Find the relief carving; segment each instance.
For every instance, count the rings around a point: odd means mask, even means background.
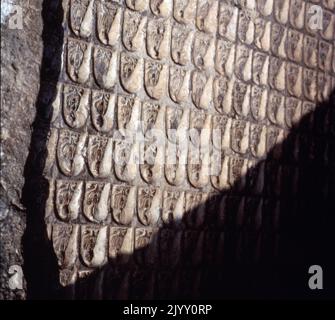
[[[92,27],[93,23],[93,12],[94,0],[71,0],[70,11],[70,22],[71,28],[76,36],[80,36],[84,38],[88,38],[91,34]]]
[[[172,31],[171,46],[171,55],[172,59],[176,64],[183,65],[187,65],[191,60],[192,45],[194,36],[193,32],[185,26],[177,24],[174,24]]]
[[[263,51],[268,52],[270,51],[271,41],[270,42],[271,30],[271,22],[265,20],[261,18],[257,18],[255,22],[255,44],[257,48]]]
[[[316,100],[317,92],[317,72],[313,70],[304,68],[303,71],[303,88],[304,96],[309,100],[314,101]]]
[[[81,244],[80,248],[81,256],[84,264],[88,267],[102,267],[107,261],[107,233],[108,227],[106,226],[100,227],[96,226],[82,225],[81,228]]]
[[[193,61],[194,65],[200,69],[208,68],[212,68],[214,64],[215,46],[215,38],[199,32],[195,34],[195,35],[193,47]]]
[[[218,27],[218,31],[220,35],[226,38],[231,41],[235,41],[236,36],[237,32],[238,16],[238,8],[233,6],[228,5],[221,3],[220,6],[219,16]]]
[[[213,80],[212,76],[207,76],[204,72],[200,72],[195,70],[192,73],[192,95],[191,93],[193,103],[197,108],[206,110],[211,108],[211,107],[213,103]]]
[[[109,236],[109,259],[117,259],[117,261],[123,264],[127,263],[130,259],[134,249],[134,229],[132,228],[114,227],[110,227]]]
[[[251,18],[250,15],[248,15],[246,11],[241,10],[239,13],[238,35],[239,40],[243,43],[249,45],[250,45],[254,42],[255,26],[254,22]]]
[[[136,186],[130,186],[114,185],[112,191],[111,201],[112,215],[114,220],[117,224],[125,226],[130,224],[134,216],[136,208],[137,199],[136,194],[137,196]]]
[[[144,77],[145,87],[147,94],[152,98],[158,100],[162,98],[162,97],[166,95],[168,82],[169,70],[167,65],[154,62],[147,60],[145,63],[145,73]]]
[[[58,265],[63,268],[69,268],[74,267],[78,257],[78,243],[79,225],[61,224],[53,224],[52,229],[52,240],[54,251],[57,257]]]
[[[101,91],[93,90],[92,94],[91,115],[92,122],[95,129],[100,132],[108,132],[112,129],[114,121],[115,115],[115,108],[116,98],[115,94],[112,94]]]
[[[81,134],[74,132],[66,130],[62,130],[59,132],[59,136],[57,148],[57,157],[59,166],[61,170],[65,175],[70,176],[77,176],[83,171],[85,163],[85,159],[84,151],[85,153],[86,134]]]
[[[169,20],[159,19],[153,19],[148,22],[147,31],[147,38],[146,36],[147,44],[147,52],[150,57],[154,59],[159,59],[168,58],[170,53],[171,28],[171,24]]]
[[[210,152],[209,147],[211,128],[211,115],[207,115],[203,113],[195,112],[191,112],[190,121],[190,137],[188,153],[188,160],[187,165],[188,177],[190,182],[194,187],[198,188],[202,188],[208,185],[209,180],[210,166]]]
[[[185,195],[184,191],[175,191],[165,190],[163,194],[162,220],[164,224],[169,225],[173,224],[178,225],[182,223],[183,215],[184,217],[185,207]]]
[[[91,52],[92,44],[79,41],[78,40],[68,39],[67,50],[67,71],[69,76],[72,81],[77,82],[82,84],[86,82],[89,78],[90,74],[90,68]]]
[[[196,25],[199,30],[202,31],[210,33],[216,33],[217,23],[218,1],[214,0],[198,0],[197,6],[196,19]]]
[[[186,24],[190,24],[194,23],[195,19],[196,11],[197,0],[174,0],[173,9],[173,16],[178,22]]]
[[[288,33],[287,44],[287,55],[289,59],[298,63],[302,61],[303,49],[303,39],[304,35],[301,33],[290,29]]]
[[[287,70],[286,74],[287,78],[287,89],[288,91],[291,95],[299,98],[302,94],[302,67],[296,64],[291,63],[287,63]]]
[[[285,115],[286,125],[290,128],[291,128],[296,125],[299,121],[301,117],[301,112],[302,104],[301,100],[291,97],[287,98],[286,97],[286,102]]]
[[[103,2],[99,1],[97,4],[97,31],[98,39],[105,45],[114,46],[118,44],[120,39],[121,29],[122,9],[113,4],[107,2]]]
[[[290,24],[296,29],[301,29],[304,27],[305,9],[305,1],[301,0],[291,0],[290,7],[290,12],[289,16]]]
[[[132,56],[125,53],[121,53],[120,77],[122,86],[127,92],[132,93],[136,93],[141,89],[143,80],[143,59],[138,57]]]
[[[290,0],[275,0],[274,3],[274,15],[277,21],[282,24],[286,24],[288,21],[288,17],[290,2]]]
[[[173,2],[172,0],[150,0],[150,8],[153,14],[158,16],[167,17],[171,14],[172,10]]]
[[[147,226],[152,226],[156,225],[158,221],[161,214],[162,206],[161,204],[162,200],[162,192],[160,188],[155,189],[150,187],[146,188],[140,187],[138,189],[138,209],[137,207],[138,214],[138,218],[142,225]]]
[[[67,125],[68,125],[72,128],[79,128],[83,126],[86,122],[88,116],[89,94],[89,90],[73,86],[64,86],[64,90],[63,97],[64,95],[63,106],[63,113],[64,119]]]
[[[286,62],[282,60],[272,57],[270,59],[269,78],[269,82],[271,87],[278,90],[279,91],[284,91],[286,86]]]
[[[66,221],[70,221],[75,220],[78,218],[80,210],[83,183],[81,182],[61,180],[56,180],[56,193],[55,202],[58,216],[61,220]]]
[[[99,223],[105,221],[109,213],[109,203],[110,185],[109,183],[91,182],[86,182],[85,187],[85,192],[83,206],[83,212],[85,216],[89,221],[93,222],[97,222]]]
[[[286,57],[286,49],[287,33],[287,29],[283,26],[279,24],[272,24],[271,37],[271,50],[273,54],[280,57],[281,58],[285,59]]]
[[[149,4],[149,0],[125,0],[127,7],[133,10],[141,12],[147,10]]]
[[[265,156],[266,154],[266,126],[264,125],[251,124],[250,129],[250,150],[252,155],[257,158],[261,158]]]
[[[271,15],[271,14],[273,10],[273,4],[274,0],[258,0],[257,2],[258,8],[262,15],[267,16]]]
[[[266,115],[268,100],[268,91],[266,88],[262,88],[257,86],[252,86],[251,95],[251,103],[250,107],[252,116],[256,121],[262,121],[265,119]]]
[[[178,103],[187,102],[189,98],[190,90],[190,71],[177,67],[170,67],[169,82],[169,91],[170,97],[174,102]]]
[[[127,50],[132,51],[139,51],[143,50],[144,46],[144,41],[147,19],[147,18],[136,12],[129,10],[124,10],[123,31],[123,43]]]
[[[247,117],[249,113],[250,107],[250,101],[251,85],[248,85],[243,82],[237,80],[234,84],[233,95],[233,104],[236,114],[242,117]]]
[[[101,88],[110,89],[116,84],[117,75],[118,55],[116,51],[107,50],[99,47],[94,47],[93,63],[94,77],[97,83]]]
[[[271,91],[269,97],[268,110],[267,115],[268,113],[268,118],[273,124],[283,126],[285,125],[285,97],[275,91]]]
[[[220,73],[222,75],[226,76],[230,78],[232,75],[234,70],[235,50],[235,44],[232,42],[221,39],[220,38],[217,42],[216,48],[215,61],[215,67],[216,71]]]
[[[308,67],[312,68],[316,68],[318,64],[318,40],[313,37],[312,37],[305,35],[304,38],[304,51],[303,49],[304,55],[304,61],[307,66]]]
[[[260,52],[255,52],[253,56],[253,67],[252,65],[253,71],[253,82],[258,85],[266,85],[268,84],[268,80],[269,60],[269,56]]]
[[[231,146],[232,150],[236,152],[241,154],[245,154],[247,151],[249,147],[249,133],[250,123],[246,121],[238,120],[233,120],[231,130]]]
[[[105,137],[99,136],[95,136],[91,135],[88,140],[87,157],[89,170],[94,177],[104,178],[109,176],[111,172],[112,168],[113,141],[113,140]]]
[[[251,80],[251,78],[252,72],[251,74],[252,59],[253,51],[247,47],[242,45],[238,45],[237,48],[236,58],[235,65],[235,72],[238,78],[247,82],[247,81]]]

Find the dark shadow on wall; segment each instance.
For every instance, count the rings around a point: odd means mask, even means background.
[[[335,90],[328,101],[317,105],[315,111],[305,115],[291,131],[282,144],[275,145],[264,160],[248,171],[246,176],[238,180],[231,189],[207,200],[205,204],[185,214],[181,224],[172,223],[162,226],[149,244],[128,256],[123,255],[111,260],[102,268],[95,271],[85,278],[79,280],[73,285],[62,289],[59,296],[65,299],[183,299],[284,298],[294,299],[301,298],[312,299],[335,298],[335,260],[334,256],[335,228]],[[311,290],[308,285],[311,275],[308,268],[313,265],[320,265],[323,270],[323,290]],[[261,194],[257,190],[257,178],[263,167],[265,172]],[[201,227],[193,227],[201,210],[205,210],[205,220]],[[243,196],[245,200],[243,211],[239,210]],[[178,251],[179,238],[182,244]],[[261,205],[263,212],[257,211]],[[260,202],[261,196],[265,201]]]
[[[314,111],[306,115],[291,131],[282,144],[275,146],[264,160],[248,171],[246,177],[240,179],[228,190],[208,199],[206,203],[186,213],[179,224],[172,222],[160,228],[149,244],[130,255],[109,259],[108,264],[70,286],[64,288],[59,285],[59,269],[52,245],[47,236],[44,215],[49,186],[43,174],[47,153],[46,144],[50,130],[51,104],[56,94],[56,85],[60,75],[61,57],[63,41],[63,11],[59,1],[43,1],[43,37],[44,47],[41,74],[41,87],[37,102],[37,115],[34,124],[30,152],[25,169],[24,203],[27,208],[27,226],[23,241],[24,259],[24,271],[27,282],[28,299],[145,299],[188,298],[195,299],[216,298],[324,298],[335,297],[335,263],[334,259],[335,225],[335,92],[327,102],[318,105]],[[324,277],[324,289],[313,291],[308,288],[308,267],[315,264],[323,267]],[[262,192],[257,191],[257,178],[263,168],[265,173]],[[203,226],[197,228],[195,222],[200,212],[206,212]],[[244,210],[239,209],[244,198]]]
[[[55,98],[57,91],[56,87],[61,71],[61,59],[64,36],[64,32],[62,24],[64,14],[61,1],[56,0],[44,0],[42,10],[43,30],[42,34],[43,48],[43,53],[40,74],[40,88],[36,104],[36,116],[32,128],[33,131],[30,146],[29,153],[24,170],[25,184],[23,190],[22,202],[25,206],[27,211],[26,218],[26,228],[22,242],[24,261],[23,269],[27,287],[27,299],[46,299],[52,297],[52,292],[57,291],[57,286],[59,275],[57,262],[52,245],[47,237],[44,219],[45,204],[48,196],[49,188],[48,180],[43,177],[43,172],[47,155],[47,141],[50,130],[50,121],[52,116],[51,103]]]

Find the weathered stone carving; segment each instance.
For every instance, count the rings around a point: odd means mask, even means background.
[[[130,51],[139,51],[143,50],[144,46],[144,41],[147,21],[146,17],[143,16],[136,12],[129,10],[124,10],[123,31],[123,43],[126,48]]]
[[[271,87],[278,90],[279,91],[284,91],[286,87],[286,62],[282,60],[272,57],[274,58],[270,58],[269,78],[269,82]]]
[[[268,91],[266,88],[262,88],[257,86],[252,86],[251,95],[251,103],[250,108],[252,116],[256,121],[261,121],[265,119],[266,115],[268,100]]]
[[[236,152],[241,154],[245,154],[247,151],[249,147],[249,133],[250,123],[246,121],[238,120],[234,120],[232,121],[231,134],[231,148]]]
[[[289,19],[290,23],[294,28],[298,29],[302,29],[304,25],[305,11],[305,1],[301,0],[291,0],[290,6]]]
[[[71,80],[82,84],[87,82],[90,76],[90,65],[92,46],[91,44],[76,40],[72,39],[68,39],[67,52],[67,68],[68,74]]]
[[[116,98],[115,94],[111,94],[103,91],[92,90],[91,116],[93,125],[97,131],[102,132],[109,132],[113,127],[115,116],[115,110]]]
[[[177,24],[174,24],[172,29],[171,48],[171,56],[173,60],[176,64],[184,65],[189,64],[191,60],[192,44],[194,36],[194,32],[189,29],[185,26]]]
[[[143,59],[141,58],[126,54],[127,53],[121,53],[120,75],[121,83],[124,89],[130,93],[134,93],[138,92],[141,88],[143,84]]]
[[[109,232],[109,258],[114,259],[118,259],[117,261],[123,263],[121,264],[127,263],[130,259],[134,249],[134,229],[132,228],[114,227],[110,227]]]
[[[112,139],[109,139],[105,137],[99,136],[89,136],[88,142],[87,153],[88,166],[91,174],[96,177],[104,178],[109,176],[111,172],[112,166],[113,143]]]
[[[253,51],[247,47],[243,45],[238,45],[237,48],[235,66],[235,72],[236,76],[242,80],[247,81],[251,80],[251,73],[252,61]]]
[[[218,1],[212,0],[198,0],[197,2],[196,23],[197,28],[201,31],[207,32],[210,33],[216,33],[217,23]]]
[[[169,20],[159,19],[153,19],[148,22],[147,29],[147,38],[146,36],[147,44],[147,51],[149,56],[154,59],[161,59],[169,57],[170,51],[171,29],[171,24]]]
[[[187,24],[192,23],[194,23],[196,13],[197,1],[198,0],[174,0],[173,5],[173,15],[176,20],[181,23]]]
[[[172,11],[172,7],[173,3],[171,0],[150,0],[150,8],[154,15],[166,17],[170,15]]]
[[[271,37],[271,50],[273,54],[281,58],[285,59],[286,57],[286,49],[287,33],[287,29],[283,26],[279,24],[272,24]]]
[[[86,38],[90,36],[92,31],[93,19],[93,12],[94,0],[83,0],[85,1],[77,0],[71,0],[70,9],[70,23],[72,31],[74,32],[76,36],[80,36]]]
[[[220,8],[218,26],[218,31],[221,36],[225,37],[229,40],[231,41],[235,41],[238,21],[238,8],[236,7],[224,4],[220,4]]]
[[[271,43],[270,39],[271,33],[271,22],[265,20],[261,18],[257,18],[255,22],[255,45],[261,50],[267,52],[269,52]]]
[[[175,191],[165,190],[163,194],[162,216],[162,220],[165,224],[169,225],[171,224],[175,224],[177,225],[181,223],[184,215],[185,209],[185,193],[182,191]]]
[[[79,225],[55,224],[52,227],[52,241],[54,249],[57,256],[59,266],[62,268],[70,268],[74,266],[78,258],[78,245]]]
[[[114,185],[112,191],[111,198],[111,202],[112,214],[114,221],[121,225],[129,225],[131,222],[134,216],[136,208],[137,197],[136,186],[128,186]]]
[[[243,43],[249,45],[250,45],[254,42],[255,26],[254,22],[251,18],[246,12],[247,11],[240,11],[239,14],[238,35],[239,40]]]
[[[152,98],[158,100],[165,96],[167,91],[168,80],[169,74],[169,70],[167,65],[149,61],[147,60],[145,63],[145,73],[144,77],[145,87],[147,94]]]
[[[88,116],[89,94],[89,90],[73,86],[64,86],[64,90],[63,111],[64,119],[67,124],[68,125],[73,128],[78,128],[83,127],[86,122]]]
[[[104,45],[108,45],[113,46],[117,45],[120,38],[121,30],[122,9],[112,3],[100,1],[97,4],[97,34],[99,39]]]
[[[55,202],[56,204],[57,213],[60,219],[64,221],[70,221],[75,220],[78,218],[80,210],[82,193],[83,183],[81,182],[58,180],[57,179],[56,184]]]
[[[174,102],[179,103],[187,102],[189,98],[190,92],[190,71],[177,67],[170,67],[169,82],[169,93],[171,98]]]
[[[269,97],[268,110],[267,114],[269,119],[273,124],[277,125],[284,126],[285,116],[285,97],[275,91],[271,91]]]
[[[108,216],[109,210],[109,203],[110,185],[109,183],[91,182],[86,182],[85,187],[85,192],[83,206],[83,212],[85,216],[89,221],[94,222],[104,222]]]
[[[57,157],[59,166],[61,170],[65,175],[70,176],[77,176],[83,171],[85,162],[84,150],[86,141],[86,134],[81,134],[74,132],[66,130],[60,130],[59,135],[57,149]]]
[[[235,52],[235,44],[232,42],[221,39],[220,38],[217,42],[216,46],[215,63],[215,67],[216,71],[225,76],[230,77],[232,76],[234,68]]]
[[[93,56],[94,74],[95,79],[97,83],[101,88],[110,89],[114,86],[117,78],[117,70],[118,56],[116,51],[107,50],[99,47],[95,47]]]
[[[200,109],[206,109],[204,110],[210,109],[213,103],[212,97],[213,93],[213,80],[212,76],[207,76],[204,72],[194,71],[192,73],[192,94],[191,94],[194,105]]]
[[[325,163],[332,163],[332,146],[303,134],[297,126],[300,120],[326,98],[335,84],[334,15],[334,1],[270,0],[227,1],[209,0],[171,0],[79,1],[71,0],[65,6],[68,19],[64,23],[64,52],[61,74],[52,98],[46,98],[45,104],[52,110],[51,127],[45,171],[50,187],[45,213],[49,237],[52,241],[59,265],[61,285],[66,286],[86,276],[93,277],[98,267],[99,276],[91,289],[80,284],[72,290],[81,296],[94,296],[114,299],[177,296],[195,296],[206,283],[209,274],[224,266],[228,240],[228,257],[241,263],[252,263],[268,255],[264,252],[274,244],[279,233],[279,216],[293,201],[285,195],[295,196],[302,174],[296,167],[302,161],[316,160]],[[306,123],[307,129],[326,135],[332,130],[332,113],[320,121]],[[310,4],[320,5],[324,13],[322,29],[311,29]],[[287,156],[288,163],[282,164],[282,156]]]
[[[297,31],[291,29],[290,28],[288,32],[287,43],[287,55],[289,59],[298,63],[302,61],[303,49],[303,34]]]
[[[187,165],[188,177],[190,182],[194,187],[199,188],[205,187],[209,181],[210,164],[209,151],[208,149],[210,140],[211,124],[211,115],[203,113],[199,113],[191,112],[190,117],[190,139],[188,151],[188,160]]]
[[[106,263],[107,259],[107,233],[108,227],[106,226],[101,227],[99,226],[82,225],[81,228],[81,238],[80,251],[83,262],[87,267],[101,267]]]

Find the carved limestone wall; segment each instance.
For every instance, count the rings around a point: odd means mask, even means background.
[[[322,168],[334,173],[335,146],[328,137],[324,145],[316,142],[334,134],[335,111],[328,112],[313,145],[308,138],[306,126],[300,128],[300,121],[309,117],[329,96],[335,85],[335,0],[132,0],[63,0],[62,5],[62,38],[59,43],[59,74],[51,82],[55,92],[44,100],[50,122],[46,128],[47,156],[40,178],[45,179],[45,202],[38,200],[58,272],[57,279],[69,298],[148,298],[187,297],[222,296],[218,289],[226,286],[231,271],[244,266],[255,268],[262,262],[273,263],[281,254],[284,233],[281,222],[295,216],[300,206],[301,186],[308,171],[303,165],[317,158]],[[335,185],[330,183],[321,196],[329,200]]]
[[[53,106],[52,127],[49,142],[49,158],[45,172],[50,184],[50,192],[45,214],[49,235],[58,259],[61,283],[67,286],[107,265],[111,265],[109,276],[105,271],[105,284],[109,277],[120,277],[121,297],[131,296],[137,281],[145,283],[144,295],[155,296],[165,279],[173,279],[177,291],[191,278],[190,292],[196,292],[204,271],[199,266],[213,262],[217,266],[221,266],[220,252],[224,250],[226,207],[236,207],[237,223],[244,224],[246,216],[253,217],[254,239],[251,254],[256,261],[262,256],[261,229],[266,205],[272,208],[274,223],[271,236],[274,256],[280,236],[276,222],[281,214],[281,170],[286,172],[286,182],[293,195],[298,186],[299,168],[295,161],[288,165],[278,165],[282,150],[280,145],[303,116],[313,110],[317,103],[328,97],[335,82],[334,28],[335,24],[334,1],[271,0],[247,1],[188,0],[82,1],[72,0],[63,2],[65,31],[61,73]],[[169,135],[168,129],[192,129],[199,134],[199,140],[191,135],[183,155],[172,150],[178,146],[178,138]],[[199,148],[213,144],[207,155],[211,158],[217,146],[221,160],[218,171],[213,175],[206,155],[199,154]],[[314,11],[309,8],[316,3],[322,9],[323,19],[319,30],[310,22]],[[277,146],[272,159],[260,165],[252,178],[245,178],[246,173],[267,157],[273,146]],[[167,143],[154,143],[152,136],[145,134],[150,129],[162,130]],[[142,142],[128,141],[126,131],[130,129],[142,132],[145,138]],[[243,239],[239,240],[235,249],[243,257]],[[270,176],[273,181],[264,189],[264,176]],[[100,297],[109,295],[98,282]],[[208,208],[209,199],[216,199],[216,208]],[[135,253],[147,246],[151,248],[142,256]],[[211,214],[216,222],[210,227],[206,222]],[[239,180],[237,192],[221,193],[233,189]],[[191,259],[186,263],[179,262],[183,256]],[[175,156],[175,162],[160,161]],[[144,160],[140,164],[133,160],[142,156]],[[151,162],[144,156],[151,151]],[[248,186],[247,194],[238,193]],[[193,164],[194,154],[200,160]],[[221,136],[214,134],[219,127]]]

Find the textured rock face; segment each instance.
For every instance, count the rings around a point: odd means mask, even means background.
[[[42,27],[41,10],[42,0],[31,1],[10,0],[1,2],[1,143],[1,179],[0,186],[1,190],[0,215],[0,280],[0,299],[18,299],[25,298],[25,285],[23,281],[23,288],[10,290],[8,281],[11,276],[14,280],[16,273],[21,279],[23,274],[21,269],[23,265],[21,238],[25,229],[25,209],[21,201],[24,178],[24,167],[28,154],[32,130],[31,126],[35,117],[35,106],[40,84],[40,69],[42,53],[42,44],[41,37]],[[20,266],[10,274],[9,268],[14,265]]]
[[[21,291],[6,290],[6,269],[12,264],[22,264],[22,256],[12,257],[13,249],[20,251],[22,231],[26,227],[23,245],[25,256],[25,271],[30,297],[41,298],[55,292],[70,298],[113,298],[220,297],[234,293],[235,279],[257,285],[258,278],[267,283],[262,267],[281,266],[292,257],[292,252],[286,253],[287,243],[294,238],[287,236],[297,224],[294,219],[308,206],[302,200],[308,190],[303,188],[312,160],[325,172],[334,173],[335,148],[331,141],[334,136],[334,110],[326,112],[324,124],[299,125],[302,119],[313,121],[311,114],[330,94],[335,85],[335,1],[266,0],[252,1],[184,0],[145,0],[137,1],[69,0],[61,2],[44,1],[43,26],[43,60],[41,54],[41,8],[36,5],[34,24],[19,34],[2,30],[9,44],[4,54],[4,75],[8,82],[2,86],[4,103],[4,178],[1,182],[4,193],[2,222],[4,254],[2,291],[6,299]],[[324,189],[317,199],[328,201],[335,184],[330,178],[325,183],[321,177],[316,185]],[[311,5],[317,5],[323,15],[321,26],[313,13]],[[298,249],[304,235],[295,246],[302,263],[311,262]],[[30,126],[35,118],[35,104],[38,110],[32,139]],[[322,141],[316,154],[309,146]],[[21,37],[25,47],[14,42],[14,37]],[[12,63],[11,50],[20,62]],[[321,127],[314,139],[314,126]],[[10,236],[10,228],[19,228]],[[288,220],[294,227],[285,228]],[[28,111],[20,118],[24,106]],[[30,154],[26,161],[30,140]],[[27,223],[23,218],[27,209]]]

